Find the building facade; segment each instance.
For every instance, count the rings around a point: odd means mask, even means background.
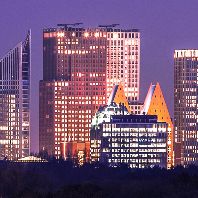
[[[110,28],[106,28],[105,31],[107,31],[107,100],[111,93],[113,86],[117,84],[122,83],[126,96],[129,101],[139,101],[140,79],[140,34],[139,30],[135,29],[131,29],[127,30],[128,29]]]
[[[137,115],[141,115],[142,114],[142,110],[143,106],[144,103],[139,101],[130,101],[129,104],[130,109],[131,113]]]
[[[31,35],[30,31],[29,31],[25,40],[16,45],[16,47],[10,50],[4,57],[0,59],[0,158],[6,158],[10,160],[15,160],[19,158],[28,156],[30,152],[30,87],[31,65]]]
[[[92,161],[98,161],[105,164],[115,167],[122,163],[126,164],[132,168],[144,168],[148,167],[159,166],[165,168],[167,167],[167,123],[157,121],[157,116],[147,115],[112,115],[110,120],[107,122],[103,122],[91,131],[91,157]]]
[[[115,83],[123,82],[125,87],[128,98],[136,100],[139,98],[139,67],[140,34],[138,30],[125,30],[105,27],[95,28],[78,28],[74,26],[64,24],[60,24],[57,28],[48,28],[43,31],[43,79],[40,83],[40,94],[39,133],[39,150],[47,150],[49,154],[57,156],[78,155],[75,153],[87,153],[89,156],[90,142],[90,132],[91,122],[100,105],[106,104],[109,91]]]
[[[175,50],[174,55],[174,116],[175,138],[175,163],[178,164],[187,165],[193,163],[197,164],[198,160],[198,50]]]
[[[151,83],[146,97],[144,103],[141,113],[147,115],[157,115],[157,118],[159,122],[164,122],[168,123],[167,146],[168,147],[167,152],[167,168],[172,168],[170,167],[174,166],[174,162],[173,157],[174,159],[173,145],[174,141],[173,136],[174,138],[174,132],[173,123],[164,97],[159,83],[153,84]]]
[[[157,165],[161,167],[167,167],[167,150],[168,127],[168,123],[164,122],[159,122],[156,115],[135,115],[131,114],[130,106],[124,92],[123,86],[121,85],[115,85],[109,98],[107,105],[101,106],[92,121],[90,136],[90,142],[91,146],[90,153],[92,162],[99,162],[107,164],[111,166],[117,166],[122,163],[126,163],[132,168],[143,168],[152,166]]]
[[[93,29],[73,28],[64,26],[59,28],[51,29],[45,29],[43,33],[43,62],[44,66],[43,81],[40,81],[40,91],[39,136],[39,144],[40,150],[47,150],[49,154],[57,156],[77,155],[80,153],[85,154],[89,156],[90,141],[90,125],[93,116],[98,109],[100,105],[105,103],[106,99],[106,47],[107,43],[106,34],[103,30],[97,29]]]
[[[107,105],[101,105],[95,115],[92,120],[91,126],[90,137],[90,150],[91,160],[92,162],[97,161],[99,161],[100,151],[101,144],[100,133],[97,132],[100,131],[99,126],[104,122],[108,122],[111,120],[111,116],[114,115],[130,115],[130,109],[127,98],[126,98],[122,84],[121,83],[118,85],[114,85],[110,96],[108,101]]]

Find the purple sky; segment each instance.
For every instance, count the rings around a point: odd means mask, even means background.
[[[32,28],[32,103],[31,110],[32,114],[31,151],[38,151],[38,84],[40,79],[42,79],[42,29],[48,27],[54,27],[58,23],[66,23],[83,22],[85,27],[92,26],[96,26],[99,24],[106,24],[119,23],[122,28],[139,28],[141,32],[141,100],[145,98],[150,82],[154,82],[159,81],[169,108],[171,115],[173,115],[173,53],[174,49],[191,48],[198,48],[198,0],[107,0],[18,0],[1,0],[0,5],[0,57],[2,57],[7,51],[15,46],[19,41],[23,40],[28,29]]]

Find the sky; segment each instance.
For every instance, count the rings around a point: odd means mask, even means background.
[[[84,27],[96,27],[100,24],[108,24],[119,23],[121,28],[136,28],[140,30],[141,34],[141,69],[140,100],[143,101],[145,97],[151,82],[159,82],[172,117],[173,117],[173,105],[174,95],[173,91],[174,76],[173,59],[174,49],[198,49],[198,14],[197,10],[198,6],[198,0],[106,0],[0,0],[0,58],[4,55],[18,43],[24,39],[28,30],[31,29],[32,33],[32,74],[31,97],[31,152],[38,152],[39,116],[38,101],[39,91],[39,82],[42,78],[42,32],[43,28],[54,27],[59,23],[69,23],[82,22]]]

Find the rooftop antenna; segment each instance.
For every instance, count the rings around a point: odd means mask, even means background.
[[[57,24],[57,26],[67,28],[69,26],[76,26],[84,24],[82,23],[70,23],[66,24]]]
[[[107,28],[111,28],[121,25],[119,24],[110,24],[108,25],[100,25],[97,27]]]

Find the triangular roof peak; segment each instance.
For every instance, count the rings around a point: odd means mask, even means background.
[[[148,114],[148,112],[152,105],[154,107],[161,105],[160,106],[162,105],[162,109],[163,107],[166,108],[168,112],[168,110],[165,100],[165,99],[162,92],[159,82],[156,82],[156,84],[151,83],[146,97],[144,103],[142,110],[142,113],[147,114]]]
[[[111,105],[112,103],[116,103],[117,105],[122,104],[125,106],[129,113],[131,113],[127,98],[126,97],[124,91],[123,85],[120,83],[121,84],[114,85],[113,89],[108,100],[108,101],[107,105]]]
[[[142,112],[143,114],[152,115],[157,115],[159,123],[160,122],[164,122],[168,123],[169,132],[168,133],[168,141],[167,141],[169,153],[168,154],[168,168],[170,168],[173,164],[173,126],[171,118],[162,92],[159,82],[155,83],[157,84],[151,84],[148,91],[143,107]]]

